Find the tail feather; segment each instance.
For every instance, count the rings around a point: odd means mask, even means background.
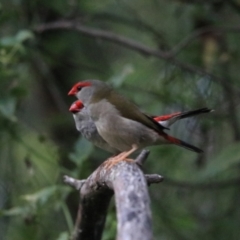
[[[189,111],[183,112],[178,115],[178,118],[181,119],[189,117],[200,114],[205,113],[211,112],[214,110],[207,108],[200,108],[200,109]]]
[[[202,108],[198,109],[189,111],[182,112],[178,112],[166,115],[160,116],[155,116],[153,117],[155,121],[159,122],[160,121],[166,121],[173,118],[183,119],[189,117],[195,116],[196,115],[210,112],[214,111],[214,110],[207,108]]]
[[[166,134],[164,137],[164,138],[173,144],[177,145],[181,147],[183,147],[187,149],[198,153],[202,153],[204,151],[196,147],[181,140],[173,137]]]

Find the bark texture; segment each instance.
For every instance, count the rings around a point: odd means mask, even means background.
[[[146,159],[149,153],[145,150],[137,157],[136,161],[129,161],[129,160],[117,162],[111,160],[107,160],[102,164],[85,180],[78,180],[65,176],[65,182],[70,185],[76,187],[80,192],[80,204],[78,220],[79,220],[77,233],[75,239],[88,240],[100,240],[104,226],[107,213],[107,208],[114,192],[117,211],[117,240],[149,240],[153,239],[152,232],[152,220],[150,206],[150,201],[147,186],[147,184],[162,182],[163,178],[159,175],[155,174],[145,176],[140,167],[139,167]]]

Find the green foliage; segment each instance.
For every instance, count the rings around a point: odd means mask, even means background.
[[[108,1],[56,1],[23,1],[3,0],[0,5],[1,16],[0,21],[0,162],[0,238],[5,240],[46,239],[64,240],[71,238],[78,205],[79,197],[77,192],[62,184],[62,175],[67,174],[73,177],[86,178],[109,155],[95,148],[78,134],[68,107],[73,100],[66,95],[73,83],[82,79],[97,78],[109,82],[122,93],[134,101],[146,112],[155,115],[203,107],[215,108],[215,112],[210,114],[180,121],[172,127],[169,133],[204,149],[205,153],[199,156],[176,146],[161,146],[151,148],[151,154],[145,166],[146,172],[163,174],[167,181],[150,188],[152,204],[155,239],[238,239],[240,234],[239,223],[240,219],[239,200],[240,133],[239,108],[239,55],[240,51],[238,29],[234,28],[240,19],[238,5],[233,6],[233,1],[203,1],[203,3],[187,3],[190,1]],[[56,29],[40,32],[36,31],[36,27],[64,19],[78,21],[85,26],[108,31],[136,41],[150,48],[163,51],[176,50],[181,42],[188,36],[191,41],[174,55],[177,60],[141,55],[137,51],[97,37],[88,37],[73,30]],[[115,239],[116,229],[116,220],[115,211],[110,207],[103,239],[107,240]],[[191,35],[202,29],[219,27],[220,31],[206,32],[201,35]],[[199,74],[198,68],[214,76]],[[193,71],[187,71],[185,66],[193,66]]]
[[[232,171],[235,167],[239,166],[240,158],[240,145],[239,143],[235,143],[231,145],[222,150],[217,156],[213,158],[203,171],[200,173],[200,177],[198,178],[206,179],[216,177],[216,175],[220,175],[226,173],[228,170],[234,177],[234,175],[238,176],[238,170],[236,174],[233,174]]]
[[[89,142],[82,138],[79,138],[75,145],[75,151],[69,155],[70,159],[76,164],[76,166],[80,169],[84,161],[88,159],[89,158],[91,153],[93,149],[93,145]]]

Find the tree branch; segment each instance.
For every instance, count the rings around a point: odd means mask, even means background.
[[[79,209],[80,212],[78,234],[78,239],[85,240],[100,240],[105,222],[107,210],[110,200],[114,191],[117,210],[117,240],[124,239],[132,240],[136,239],[141,240],[152,240],[152,223],[150,207],[150,201],[148,193],[147,184],[160,182],[164,179],[161,176],[156,174],[144,175],[138,165],[133,161],[126,160],[117,163],[110,159],[101,164],[86,180],[77,180],[67,176],[64,176],[64,182],[80,190],[81,207]],[[144,163],[148,155],[148,151],[142,151],[137,158],[138,162]]]
[[[213,27],[204,27],[194,31],[177,44],[171,51],[171,55],[175,56],[186,47],[195,39],[205,34],[210,33],[214,33],[231,32],[240,32],[240,26],[231,26],[219,27],[215,26]]]
[[[100,30],[92,28],[87,27],[83,25],[80,23],[72,21],[62,20],[63,21],[58,21],[50,23],[42,24],[39,25],[34,28],[35,31],[39,33],[46,31],[60,29],[71,30],[75,30],[80,32],[88,36],[89,36],[106,40],[126,47],[139,52],[144,55],[147,56],[153,55],[161,58],[166,59],[168,58],[168,54],[159,50],[156,50],[148,47],[131,39],[104,30]]]
[[[142,21],[139,17],[132,18],[128,18],[105,12],[107,13],[98,13],[92,16],[92,18],[90,15],[91,20],[98,21],[105,20],[109,22],[113,22],[123,24],[126,26],[127,26],[138,29],[138,30],[145,31],[149,33],[158,41],[161,46],[163,46],[168,47],[165,45],[167,45],[166,41],[164,39],[163,34],[159,32],[153,27],[147,23]],[[131,16],[132,12],[129,16]]]
[[[130,49],[138,52],[146,56],[154,56],[158,58],[163,59],[179,67],[183,70],[200,75],[206,76],[210,78],[216,82],[222,82],[227,81],[221,77],[211,73],[201,68],[194,65],[182,62],[176,59],[171,52],[166,52],[159,50],[151,48],[145,45],[131,39],[106,31],[87,27],[78,22],[74,21],[63,20],[61,21],[57,21],[50,23],[42,24],[35,26],[34,31],[41,33],[45,31],[60,29],[70,30],[74,30],[91,37],[102,39],[115,43]]]

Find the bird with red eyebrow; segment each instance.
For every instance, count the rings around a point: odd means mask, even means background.
[[[75,123],[76,129],[81,133],[83,137],[92,143],[96,146],[108,152],[110,152],[114,154],[118,154],[119,152],[118,150],[111,147],[109,145],[99,134],[98,132],[95,124],[90,117],[86,109],[83,104],[80,100],[77,100],[70,106],[69,111],[72,112]],[[169,127],[177,121],[186,118],[201,114],[210,112],[211,110],[207,108],[202,108],[200,109],[183,112],[179,112],[166,115],[151,117],[160,124],[165,127]]]
[[[111,87],[102,81],[96,80],[87,80],[78,83],[73,86],[68,95],[75,95],[84,105],[90,117],[94,123],[100,136],[107,142],[109,146],[123,153],[116,159],[121,160],[128,157],[133,152],[138,149],[153,145],[170,144],[174,144],[188,149],[195,152],[200,153],[204,151],[190,144],[169,135],[164,130],[167,128],[160,124],[146,114],[140,111],[138,107],[127,99],[118,93]]]

